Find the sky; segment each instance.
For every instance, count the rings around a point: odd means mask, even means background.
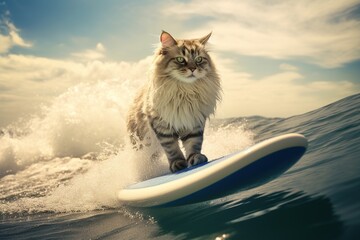
[[[146,81],[146,70],[149,66],[154,49],[158,43],[161,30],[169,32],[176,38],[198,38],[212,32],[209,49],[222,79],[223,99],[217,110],[216,117],[221,118],[258,115],[269,117],[287,117],[304,113],[316,109],[340,99],[360,92],[360,0],[302,0],[296,1],[270,0],[227,0],[219,1],[185,0],[152,1],[142,0],[133,1],[113,0],[66,0],[58,1],[36,0],[0,0],[0,127],[4,127],[20,118],[36,113],[42,105],[50,104],[52,100],[71,87],[82,82],[95,81],[110,78],[126,79],[141,78]]]

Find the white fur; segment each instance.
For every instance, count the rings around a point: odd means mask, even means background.
[[[153,76],[148,94],[149,103],[159,116],[177,131],[187,130],[191,130],[197,126],[202,125],[205,123],[207,117],[215,112],[216,102],[219,98],[219,91],[220,89],[218,79],[215,80],[206,78],[196,79],[191,83],[183,82],[176,79],[163,79]]]

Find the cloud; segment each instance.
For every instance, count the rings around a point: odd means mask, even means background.
[[[102,43],[97,43],[97,44],[95,49],[88,49],[84,51],[80,52],[73,53],[72,55],[78,58],[85,60],[97,60],[105,58],[105,55],[106,49]]]
[[[298,68],[297,67],[286,63],[281,63],[283,64],[280,64],[279,68],[284,71],[298,71]]]
[[[346,80],[337,82],[320,80],[311,82],[305,81],[307,76],[299,73],[295,67],[287,64],[281,64],[282,68],[280,72],[256,79],[249,74],[240,72],[233,72],[237,63],[227,59],[223,60],[219,58],[215,60],[222,77],[223,95],[223,101],[218,109],[217,116],[221,118],[258,115],[270,117],[287,117],[307,112],[321,107],[325,105],[351,95],[358,93],[360,90],[360,85]]]
[[[20,31],[16,28],[14,24],[10,22],[7,23],[9,30],[9,34],[10,38],[12,41],[13,45],[14,45],[27,48],[32,47],[32,44],[28,42],[27,42],[23,39],[22,38],[19,34]]]
[[[20,30],[16,28],[14,24],[9,20],[5,17],[2,21],[0,18],[0,54],[3,53],[8,53],[12,47],[17,46],[25,48],[29,48],[32,47],[32,43],[29,42],[24,40],[20,35]]]
[[[96,50],[100,52],[105,52],[106,50],[103,44],[102,43],[98,43],[96,46]]]
[[[271,3],[267,1],[255,1],[249,0],[245,1],[229,0],[222,1],[210,0],[205,4],[200,0],[194,0],[187,2],[175,2],[163,11],[164,15],[175,17],[186,23],[196,23],[195,33],[213,30],[213,41],[219,50],[244,55],[266,57],[276,59],[291,59],[298,58],[328,68],[339,67],[347,63],[360,59],[360,46],[359,42],[360,36],[360,19],[351,13],[359,4],[358,0],[330,1],[326,0],[282,1],[275,1]]]

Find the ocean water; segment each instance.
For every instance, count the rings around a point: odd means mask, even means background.
[[[109,80],[101,82],[77,85],[58,97],[49,105],[43,107],[40,113],[18,121],[0,130],[0,239],[217,239],[360,239],[360,94],[351,96],[334,103],[304,114],[286,118],[243,117],[228,119],[212,119],[207,126],[203,151],[212,159],[247,147],[262,140],[282,134],[293,132],[304,134],[309,139],[309,148],[301,160],[285,173],[273,181],[258,187],[206,202],[178,207],[149,209],[132,208],[122,205],[116,198],[117,191],[126,185],[167,172],[168,167],[164,157],[159,163],[150,165],[146,153],[134,152],[127,141],[124,117],[131,98],[137,86],[133,83]]]

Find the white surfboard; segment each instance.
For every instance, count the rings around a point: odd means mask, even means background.
[[[287,170],[299,160],[305,152],[307,147],[307,139],[302,135],[293,133],[272,138],[261,142],[244,150],[201,164],[188,168],[178,172],[154,178],[128,186],[118,192],[118,196],[119,200],[129,206],[142,207],[167,206],[176,206],[209,200],[220,197],[239,191],[255,187],[270,181],[283,173]]]

